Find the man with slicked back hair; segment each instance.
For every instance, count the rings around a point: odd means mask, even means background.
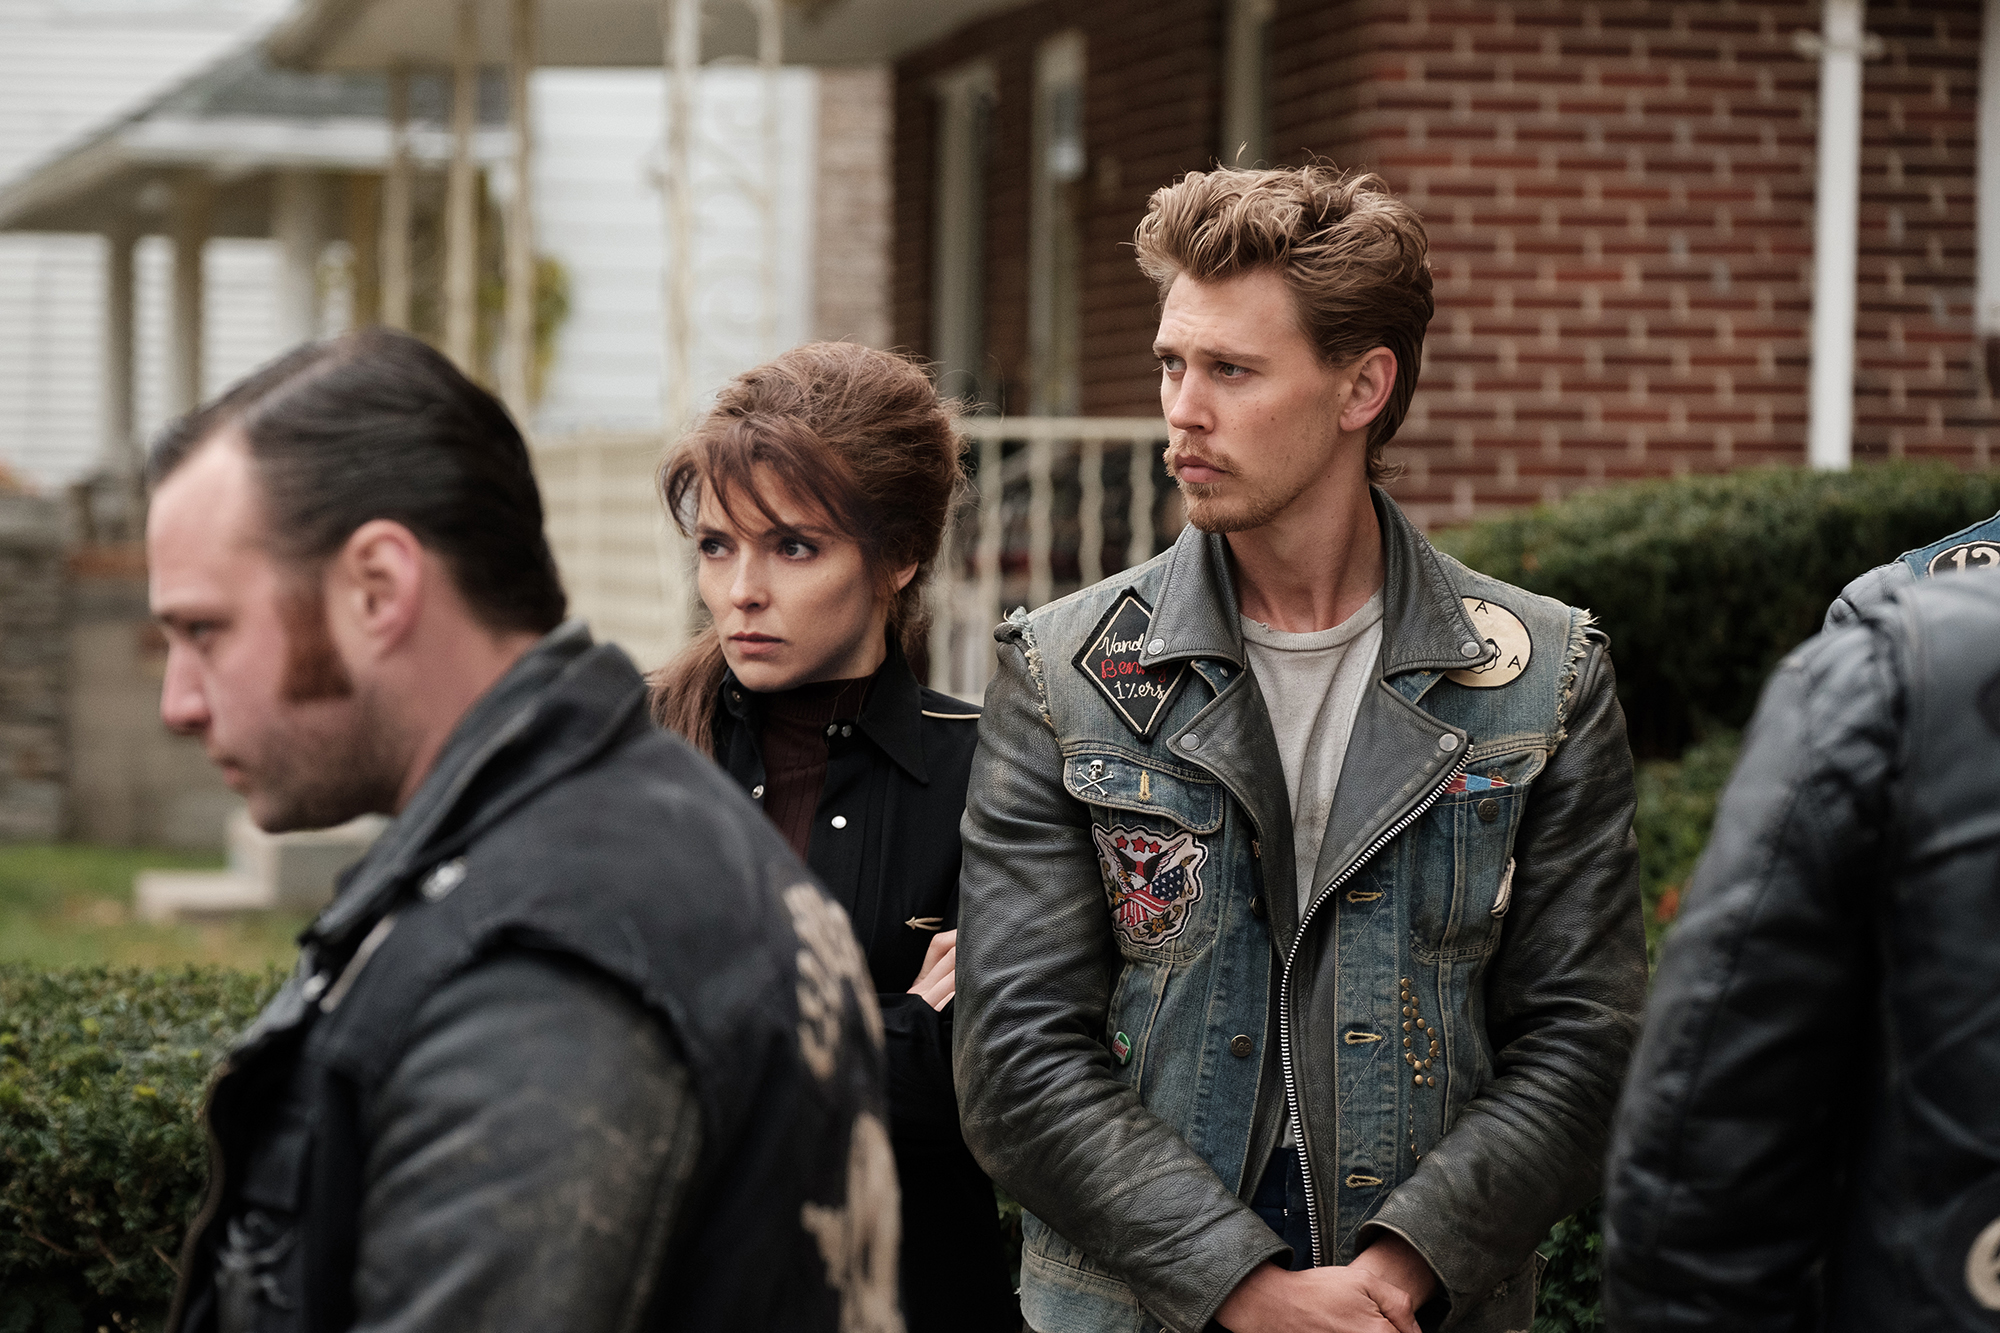
[[[1636,1031],[1646,969],[1632,832],[1633,775],[1605,637],[1585,613],[1482,576],[1435,551],[1382,488],[1396,473],[1385,451],[1411,404],[1433,300],[1422,221],[1375,176],[1320,167],[1194,173],[1155,194],[1136,235],[1139,264],[1158,286],[1160,394],[1188,524],[1168,552],[999,627],[1000,669],[987,695],[964,826],[955,1064],[966,1140],[994,1178],[1024,1204],[1023,1313],[1038,1332],[1527,1330],[1534,1316],[1539,1240],[1597,1190],[1608,1119]]]
[[[211,1137],[210,1190],[182,1251],[170,1333],[613,1333],[674,1328],[898,1333],[896,1180],[883,1103],[882,1019],[846,919],[761,814],[712,763],[649,723],[645,682],[622,652],[568,621],[525,444],[500,403],[416,339],[374,329],[297,349],[168,429],[149,455],[149,595],[170,647],[160,709],[169,727],[200,739],[265,830],[312,828],[376,811],[396,818],[305,933],[297,971],[230,1053],[204,1112]]]

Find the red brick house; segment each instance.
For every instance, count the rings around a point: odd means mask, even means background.
[[[1409,469],[1394,491],[1424,523],[1447,522],[1620,479],[1805,460],[1819,63],[1797,36],[1820,28],[1813,0],[1518,0],[1092,0],[1040,0],[974,21],[895,62],[893,338],[940,361],[950,385],[1010,414],[1144,415],[1157,412],[1150,344],[1156,300],[1126,244],[1153,188],[1222,158],[1292,163],[1312,155],[1378,171],[1425,215],[1439,298],[1415,405],[1393,453]],[[1865,65],[1854,458],[1924,457],[1988,466],[2000,425],[1974,329],[1978,91],[1982,22],[1979,0],[1878,0],[1865,13],[1881,52]]]

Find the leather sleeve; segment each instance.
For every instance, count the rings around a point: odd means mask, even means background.
[[[423,1005],[414,1040],[369,1110],[370,1139],[355,1285],[356,1333],[528,1332],[609,1333],[638,1326],[698,1152],[701,1125],[687,1074],[652,1016],[613,983],[584,967],[522,951],[500,955],[446,985]]]
[[[1061,754],[1031,667],[1032,643],[1024,626],[1003,628],[999,672],[987,693],[964,819],[954,1055],[964,1135],[978,1162],[1029,1211],[1127,1282],[1148,1311],[1177,1333],[1199,1333],[1230,1291],[1256,1264],[1288,1250],[1174,1130],[1142,1106],[1135,1092],[1114,1078],[1103,1029],[1120,962],[1089,837],[1087,811],[1061,788]]]
[[[1823,631],[1846,628],[1858,623],[1863,612],[1887,600],[1899,589],[1913,585],[1917,580],[1908,565],[1900,558],[1886,564],[1872,568],[1850,581],[1828,607],[1822,626]]]
[[[1879,858],[1898,746],[1901,691],[1885,641],[1866,627],[1815,638],[1780,666],[1766,690],[1658,971],[1646,1029],[1616,1123],[1607,1185],[1605,1294],[1614,1326],[1627,1330],[1794,1328],[1802,1282],[1843,1189],[1838,1164],[1853,1112],[1867,1098],[1856,1048],[1873,1040],[1863,979],[1871,970],[1867,884]]]
[[[1646,987],[1646,959],[1635,840],[1633,765],[1608,653],[1593,634],[1581,659],[1565,735],[1534,784],[1516,837],[1511,899],[1498,949],[1488,968],[1484,1000],[1494,1073],[1407,1180],[1394,1190],[1369,1224],[1401,1233],[1430,1261],[1452,1303],[1455,1322],[1518,1270],[1554,1223],[1596,1195],[1614,1102],[1635,1040]]]

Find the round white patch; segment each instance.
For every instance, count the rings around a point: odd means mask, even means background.
[[[2000,1219],[1996,1219],[1979,1233],[1967,1256],[1965,1274],[1968,1288],[1975,1301],[1984,1309],[2000,1311]]]
[[[1497,654],[1485,664],[1446,672],[1446,678],[1459,685],[1471,688],[1495,688],[1509,684],[1523,674],[1532,658],[1532,643],[1526,626],[1514,613],[1499,604],[1480,598],[1464,597],[1463,602],[1476,630]]]

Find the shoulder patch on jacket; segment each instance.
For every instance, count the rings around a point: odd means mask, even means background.
[[[1477,631],[1495,654],[1483,665],[1453,670],[1445,674],[1448,680],[1468,688],[1495,688],[1509,684],[1523,674],[1532,658],[1532,640],[1526,625],[1515,612],[1489,599],[1467,596],[1461,599]]]
[[[1148,670],[1139,664],[1152,616],[1151,606],[1134,591],[1126,590],[1097,625],[1074,660],[1075,667],[1096,685],[1120,717],[1142,739],[1147,738],[1162,718],[1189,668],[1185,661]]]

